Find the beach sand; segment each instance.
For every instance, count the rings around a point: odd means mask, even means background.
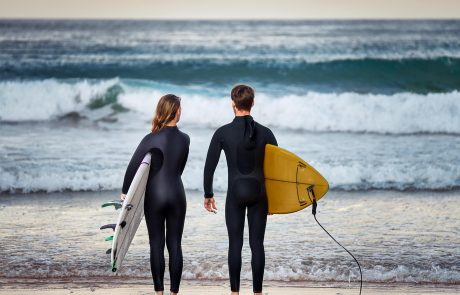
[[[77,285],[69,286],[58,284],[46,284],[37,286],[29,285],[19,287],[12,285],[3,285],[0,291],[0,295],[8,294],[15,295],[29,294],[38,295],[47,295],[70,294],[80,295],[93,294],[91,295],[104,294],[123,295],[132,294],[141,295],[154,294],[151,285],[123,285],[119,287],[113,286],[102,286],[94,287],[87,285]],[[401,285],[390,285],[386,286],[373,286],[364,288],[362,294],[372,295],[376,294],[409,294],[413,295],[418,294],[429,294],[433,295],[440,294],[447,295],[460,293],[460,288],[456,287],[433,287]],[[276,287],[275,286],[265,288],[263,294],[266,295],[346,295],[359,294],[359,290],[355,288],[339,288],[333,287],[329,288],[323,287]],[[224,286],[196,286],[185,284],[181,287],[180,294],[216,294],[229,294],[228,287]],[[244,295],[252,294],[249,287],[239,294]],[[169,292],[164,293],[169,295]]]

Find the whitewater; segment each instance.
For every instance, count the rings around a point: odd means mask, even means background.
[[[325,93],[308,91],[303,94],[289,94],[279,95],[270,93],[270,87],[257,88],[257,106],[254,110],[254,115],[266,124],[272,127],[317,132],[348,132],[402,134],[433,133],[460,134],[460,93],[456,91],[444,93],[418,94],[403,92],[389,95],[379,94],[363,94],[350,92],[338,93]],[[100,81],[86,80],[76,82],[52,79],[42,81],[0,82],[0,121],[7,122],[50,121],[59,119],[71,114],[94,119],[96,110],[108,106],[115,112],[134,111],[142,115],[142,119],[151,119],[153,109],[157,101],[162,94],[172,90],[183,98],[184,115],[183,124],[193,126],[215,128],[230,120],[230,116],[222,116],[228,108],[229,91],[223,87],[211,90],[198,86],[182,86],[146,81],[116,79]]]

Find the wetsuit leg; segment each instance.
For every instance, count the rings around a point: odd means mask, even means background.
[[[249,206],[248,207],[248,215],[249,237],[249,242],[252,254],[251,263],[253,279],[253,292],[256,293],[262,292],[262,288],[264,271],[265,262],[264,241],[264,237],[266,225],[268,208],[267,202],[265,199]]]
[[[164,256],[165,238],[165,217],[159,212],[150,212],[150,210],[145,210],[145,220],[146,220],[149,237],[150,249],[150,255],[151,271],[154,283],[155,291],[164,291],[164,284],[165,260]]]
[[[181,244],[181,240],[184,226],[185,216],[185,199],[183,204],[179,204],[183,202],[178,202],[171,208],[169,208],[166,218],[166,242],[169,254],[169,267],[171,283],[170,291],[178,294],[182,274],[183,264],[183,260]]]
[[[239,292],[240,284],[240,276],[242,261],[241,255],[243,243],[244,226],[245,218],[245,214],[246,208],[236,203],[232,196],[227,196],[225,208],[226,212],[225,211],[226,222],[229,240],[229,245],[228,260],[231,289],[232,292]]]

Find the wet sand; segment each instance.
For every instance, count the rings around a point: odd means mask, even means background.
[[[93,294],[104,294],[123,295],[132,294],[141,295],[154,294],[152,286],[146,285],[124,285],[120,287],[93,287],[86,285],[68,287],[63,285],[54,285],[42,285],[35,287],[31,285],[17,288],[13,285],[3,285],[0,291],[0,295],[8,294],[15,295],[25,294],[40,295],[47,295],[70,294],[80,295]],[[363,294],[371,295],[384,294],[409,294],[413,295],[418,294],[429,294],[433,295],[440,294],[447,295],[460,293],[460,287],[432,287],[399,285],[390,285],[388,286],[376,286],[368,287],[363,290]],[[359,290],[355,288],[294,287],[293,287],[266,287],[263,293],[265,295],[321,295],[347,295],[358,294]],[[229,294],[227,286],[192,286],[185,284],[181,289],[180,294],[216,294]],[[240,295],[247,295],[252,294],[249,289],[241,291]],[[169,295],[169,292],[164,293]]]

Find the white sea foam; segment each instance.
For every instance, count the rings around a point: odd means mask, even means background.
[[[453,270],[440,268],[424,269],[402,265],[389,269],[377,265],[371,268],[363,269],[363,281],[370,283],[407,283],[430,284],[457,284],[460,280],[459,274]],[[296,269],[286,264],[282,266],[266,265],[263,279],[267,282],[273,281],[296,282],[339,282],[359,284],[359,272],[349,267],[338,267],[331,262],[331,265],[318,265]],[[106,267],[97,263],[70,267],[60,266],[44,261],[34,267],[33,271],[20,267],[8,270],[4,277],[21,278],[42,278],[91,277],[108,276],[108,271]],[[217,267],[201,262],[184,266],[182,278],[186,280],[206,280],[213,281],[228,280],[228,269],[226,265]],[[121,274],[128,282],[130,278],[150,278],[151,274],[149,268],[141,267],[125,266]],[[243,269],[241,275],[242,281],[252,281],[252,274],[249,269]],[[148,258],[146,256],[144,260],[138,261],[140,265],[147,265]]]
[[[325,93],[309,92],[304,95],[291,95],[274,97],[262,91],[257,94],[256,101],[257,106],[254,110],[254,114],[259,121],[273,127],[295,129],[308,131],[366,132],[400,134],[423,133],[460,133],[460,93],[456,91],[449,93],[421,95],[410,93],[400,93],[392,95],[359,94],[355,93]],[[232,116],[230,111],[228,98],[222,97],[213,97],[183,93],[183,124],[217,127],[229,121]],[[120,98],[121,103],[129,108],[151,116],[153,107],[161,94],[159,90],[145,91],[124,94]]]
[[[261,89],[257,94],[254,114],[260,122],[272,127],[284,128],[323,132],[367,132],[400,134],[423,133],[449,133],[460,134],[460,93],[456,92],[422,95],[410,93],[400,93],[392,95],[361,94],[353,93],[326,93],[308,92],[303,95],[272,96]],[[144,114],[146,119],[151,118],[157,98],[172,89],[168,85],[136,88],[127,86],[116,79],[99,82],[82,81],[73,83],[51,80],[36,82],[0,82],[0,120],[18,122],[51,120],[72,112],[89,112],[86,107],[92,100],[103,94],[112,86],[116,84],[122,85],[125,91],[117,99],[125,107]],[[208,127],[217,127],[227,122],[232,116],[229,106],[229,98],[222,96],[211,96],[208,91],[201,94],[189,87],[175,87],[174,91],[183,97],[183,123],[187,124]]]
[[[110,86],[114,85],[119,81],[116,79],[103,81],[96,83],[91,83],[85,80],[74,83],[60,81],[52,79],[41,81],[26,81],[18,82],[8,81],[0,83],[0,121],[20,122],[23,121],[41,121],[54,119],[60,116],[73,112],[80,112],[84,111],[88,103],[99,95],[104,94]]]
[[[355,93],[325,93],[309,92],[304,95],[291,95],[275,97],[261,90],[256,96],[256,106],[253,112],[258,121],[272,127],[322,132],[367,132],[400,134],[423,133],[460,133],[460,93],[456,91],[448,93],[421,95],[410,93],[400,93],[392,95],[359,94]],[[182,123],[201,126],[217,127],[229,121],[232,115],[229,107],[230,103],[228,98],[220,96],[199,95],[195,93],[189,94],[185,93],[179,93],[182,97],[183,112]],[[120,96],[120,101],[124,106],[142,113],[147,117],[152,115],[153,106],[161,95],[161,90],[147,90],[130,91]]]
[[[111,190],[119,189],[121,184],[122,179],[121,170],[114,171],[109,169],[78,170],[60,169],[45,167],[41,169],[27,169],[27,165],[14,171],[4,169],[0,166],[0,171],[2,178],[0,181],[0,191],[17,192],[27,193],[34,192],[81,191],[88,191]]]
[[[454,164],[451,165],[443,163],[441,165],[434,163],[427,165],[422,169],[418,166],[391,163],[379,165],[370,165],[364,161],[360,162],[356,161],[346,165],[339,164],[335,165],[318,163],[315,166],[330,182],[331,187],[335,189],[354,190],[381,189],[389,189],[402,190],[409,189],[424,190],[422,189],[435,190],[450,189],[460,187],[460,168]]]
[[[429,164],[423,167],[393,163],[378,165],[370,165],[363,161],[351,161],[346,165],[315,162],[314,166],[328,179],[331,189],[350,190],[390,189],[397,190],[448,190],[460,187],[460,168],[454,164],[445,164],[441,165]],[[20,164],[15,168],[0,168],[1,177],[0,184],[0,191],[10,191],[30,192],[43,191],[50,192],[67,190],[78,191],[119,190],[122,183],[126,161],[117,162],[115,166],[110,162],[105,163],[101,161],[98,166],[88,169],[87,164],[74,163],[72,167],[52,167],[48,166],[32,167],[26,164]],[[193,154],[189,159],[187,166],[182,177],[185,187],[189,190],[202,191],[202,175],[204,159],[196,158]],[[227,190],[226,168],[220,164],[216,171],[214,179],[214,191],[221,193]]]

